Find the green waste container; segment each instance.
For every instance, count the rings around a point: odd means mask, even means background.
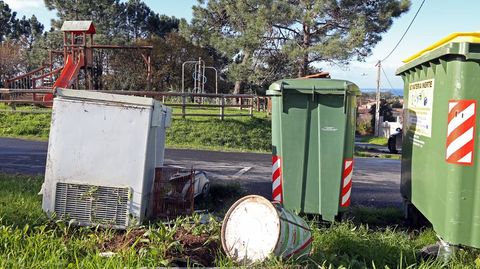
[[[356,124],[356,96],[360,94],[359,88],[349,81],[329,79],[287,79],[274,82],[266,93],[272,98],[272,197],[274,201],[281,202],[285,208],[299,212],[320,214],[324,220],[333,221],[338,212],[350,204],[351,182],[353,167],[354,136]]]
[[[477,128],[479,119],[476,115],[477,105],[480,95],[480,33],[455,33],[404,61],[406,64],[397,70],[397,75],[401,75],[404,81],[404,120],[402,154],[401,192],[405,200],[407,214],[419,211],[433,226],[438,235],[445,241],[450,244],[480,247],[480,192],[479,137]]]

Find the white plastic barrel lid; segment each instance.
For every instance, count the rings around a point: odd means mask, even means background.
[[[258,196],[247,196],[237,204],[230,209],[224,221],[223,239],[224,249],[230,257],[239,262],[254,262],[263,260],[272,253],[278,241],[280,232],[280,223],[279,216],[275,208],[269,201],[262,197]]]

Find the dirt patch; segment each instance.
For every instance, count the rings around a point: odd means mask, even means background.
[[[215,255],[219,248],[218,240],[208,240],[212,237],[208,234],[194,235],[185,230],[180,228],[174,236],[174,240],[178,241],[182,246],[183,251],[180,252],[175,248],[168,251],[166,258],[171,260],[174,265],[179,266],[199,265],[200,266],[214,266]],[[138,229],[127,232],[118,232],[111,238],[102,242],[100,245],[101,252],[111,252],[115,253],[123,249],[133,247],[138,251],[143,247],[148,247],[149,244],[147,240],[140,240],[144,238],[148,240],[148,237],[144,236],[146,229]]]
[[[142,238],[146,231],[143,229],[138,229],[136,230],[132,230],[128,232],[120,232],[116,234],[110,239],[102,242],[100,248],[102,252],[106,252],[110,251],[112,252],[116,252],[122,249],[131,247],[137,242],[135,246],[136,249],[140,249],[143,246],[147,244],[138,240]]]
[[[194,235],[183,229],[179,229],[175,235],[175,240],[177,240],[181,243],[184,248],[183,253],[180,254],[184,257],[188,257],[190,264],[194,263],[200,265],[209,267],[214,265],[215,255],[219,248],[219,243],[215,240],[209,240],[210,236],[206,234],[198,235]]]

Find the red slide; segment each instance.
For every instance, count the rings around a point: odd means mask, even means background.
[[[53,89],[58,88],[56,87],[64,88],[68,88],[73,82],[77,77],[78,73],[80,69],[83,65],[83,59],[82,55],[79,56],[80,60],[75,64],[73,61],[73,59],[72,55],[68,55],[63,69],[60,75],[53,85]],[[53,100],[53,94],[46,94],[43,98],[43,102],[48,102]]]

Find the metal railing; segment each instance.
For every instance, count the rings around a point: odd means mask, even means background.
[[[51,87],[63,68],[63,67],[58,68],[54,69],[53,67],[48,65],[43,66],[38,68],[27,73],[5,80],[5,86],[10,89],[33,89]]]
[[[40,89],[10,89],[2,88],[0,91],[0,104],[3,103],[9,105],[11,109],[10,112],[29,113],[48,113],[48,111],[28,110],[16,110],[17,105],[34,105],[39,106],[48,107],[52,105],[52,101],[43,101],[43,96],[47,94],[51,94],[54,90],[46,88]],[[5,112],[8,110],[3,110],[1,111]]]
[[[269,112],[269,98],[267,97],[248,94],[228,94],[192,93],[141,91],[96,91],[98,92],[127,95],[150,97],[160,101],[167,106],[180,108],[180,113],[174,113],[174,116],[179,116],[183,118],[190,117],[218,117],[223,120],[228,117],[253,117],[253,112],[258,111]],[[52,89],[0,89],[0,103],[7,103],[14,111],[17,104],[30,104],[42,106],[51,106],[53,102],[47,102],[30,98],[28,94],[36,94],[40,95],[52,93]]]

